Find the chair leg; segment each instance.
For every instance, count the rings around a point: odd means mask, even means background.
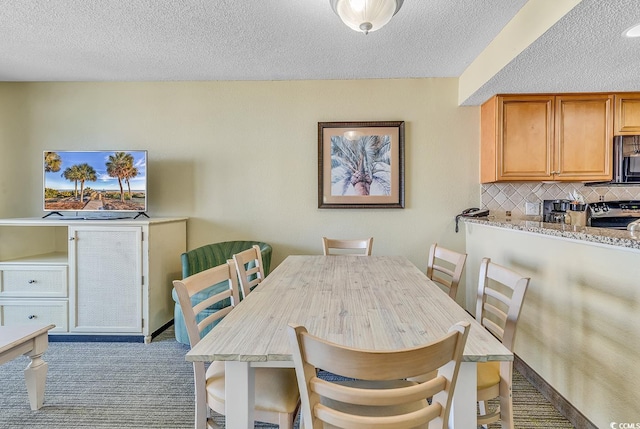
[[[514,429],[512,397],[512,386],[513,366],[513,362],[501,362],[500,369],[501,376],[500,387],[500,420],[502,429]]]
[[[206,429],[208,425],[208,417],[210,417],[209,408],[206,399],[205,372],[205,368],[203,362],[193,362],[194,377],[195,399],[195,429]]]
[[[294,422],[295,418],[295,412],[292,416],[292,414],[280,413],[278,417],[279,422],[278,423],[279,429],[293,429]]]
[[[512,397],[511,384],[509,384],[505,389],[505,393],[500,395],[500,413],[501,429],[514,429]]]
[[[484,401],[478,401],[479,413],[481,415],[482,415],[486,414],[486,402]]]
[[[486,401],[478,401],[479,415],[480,416],[482,416],[486,414],[487,412],[487,408]],[[482,428],[487,429],[488,429],[488,425],[482,425]]]

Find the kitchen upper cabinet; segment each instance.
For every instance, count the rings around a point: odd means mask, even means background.
[[[604,94],[562,95],[521,95],[497,96],[484,103],[481,110],[481,182],[514,181],[603,181],[611,179],[611,159],[613,130],[612,112],[613,96]]]
[[[551,177],[551,158],[553,147],[553,114],[554,96],[499,96],[491,99],[482,106],[481,115],[482,124],[481,147],[481,182],[485,182],[547,179]]]
[[[597,181],[612,180],[612,160],[613,126],[612,114],[613,96],[605,94],[593,94],[589,95],[559,95],[555,97],[555,148],[554,180]]]
[[[615,95],[615,113],[614,117],[615,135],[635,135],[640,134],[640,93],[620,93]]]

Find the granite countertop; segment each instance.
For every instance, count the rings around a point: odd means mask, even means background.
[[[492,216],[481,218],[461,218],[466,223],[474,223],[523,231],[558,237],[566,238],[603,244],[640,250],[640,234],[634,233],[624,230],[618,230],[610,229],[568,225],[556,223],[548,223],[537,220],[518,219],[516,218],[511,219]]]

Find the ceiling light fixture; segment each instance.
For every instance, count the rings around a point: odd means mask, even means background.
[[[360,132],[353,130],[348,131],[344,132],[343,137],[348,140],[350,141],[354,141],[358,140],[361,136],[362,135]]]
[[[627,37],[631,38],[636,37],[640,37],[640,24],[638,24],[626,30],[624,34]]]
[[[366,34],[371,31],[375,31],[381,28],[389,22],[392,17],[398,12],[402,5],[404,0],[329,0],[334,11],[347,26],[356,31]]]

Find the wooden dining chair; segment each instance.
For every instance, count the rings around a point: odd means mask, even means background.
[[[490,258],[484,258],[481,263],[476,308],[476,319],[509,349],[513,351],[517,324],[530,278],[523,277],[519,274],[509,269],[491,262]],[[512,383],[513,361],[477,363],[478,381],[477,397],[479,405],[478,425],[486,426],[491,422],[501,421],[503,428],[514,429],[512,399]],[[499,397],[499,404],[493,412],[487,412],[487,400]]]
[[[243,300],[264,278],[265,276],[263,266],[262,257],[260,247],[255,245],[249,249],[233,255]]]
[[[254,245],[260,246],[262,259],[264,263],[264,270],[265,276],[269,275],[272,255],[272,246],[266,242],[256,241],[233,240],[207,244],[187,251],[181,254],[182,274],[182,278],[184,278],[213,267],[226,263],[228,259],[232,259],[234,254],[250,248]],[[186,344],[190,344],[184,320],[176,292],[172,290],[172,298],[174,302],[174,328],[176,340],[181,343]],[[219,288],[211,288],[201,296],[195,296],[191,298],[194,304],[198,301],[216,293]],[[213,313],[218,310],[220,305],[211,307],[205,311]],[[207,331],[203,331],[201,334],[206,335]],[[222,304],[228,306],[228,301]],[[223,285],[220,289],[224,289]]]
[[[347,429],[364,428],[392,428],[396,429],[424,427],[444,429],[448,427],[449,413],[463,351],[470,325],[467,321],[453,325],[447,334],[438,340],[422,346],[400,350],[365,350],[350,348],[326,341],[308,333],[306,327],[290,324],[288,330],[298,384],[301,395],[301,419],[306,429],[315,429],[327,426]],[[436,378],[424,383],[408,382],[406,378],[428,372],[438,370]],[[349,381],[331,381],[319,378],[317,374],[318,368],[349,379]],[[425,398],[432,397],[431,404]]]
[[[233,310],[239,301],[237,275],[233,261],[200,272],[181,280],[173,281],[184,317],[190,343],[192,349],[200,340],[200,332],[209,326],[218,322]],[[299,394],[294,370],[290,368],[255,368],[255,420],[279,425],[280,429],[291,429],[299,406]],[[213,361],[205,371],[204,362],[193,362],[195,389],[195,429],[203,429],[216,426],[210,419],[210,410],[225,415],[225,361]],[[200,302],[194,304],[191,299],[194,295],[222,282],[227,282],[228,288]],[[227,299],[231,300],[229,305],[213,313],[204,313],[204,318],[198,317],[204,310],[214,304]]]
[[[371,256],[373,237],[365,239],[332,239],[323,237],[323,249],[324,255],[334,255],[332,254],[346,255],[344,254],[363,256]],[[331,249],[338,250],[337,252],[331,252]]]
[[[455,300],[458,286],[466,260],[467,254],[459,253],[437,245],[437,243],[433,243],[430,248],[427,264],[427,277],[446,288],[450,297]]]

